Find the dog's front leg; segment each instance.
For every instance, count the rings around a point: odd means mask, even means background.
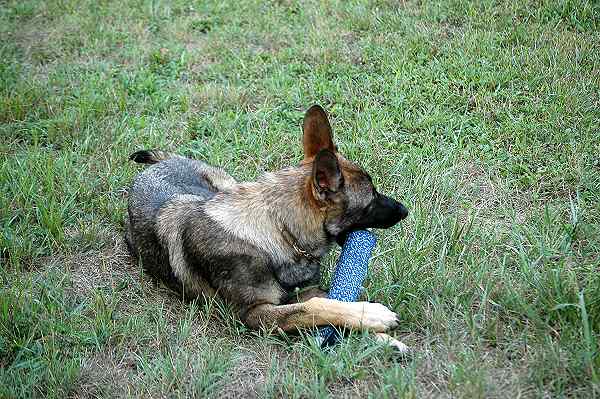
[[[328,325],[381,332],[386,331],[397,326],[398,322],[397,315],[382,304],[365,302],[345,302],[319,297],[314,297],[304,302],[282,305],[262,304],[249,309],[246,313],[244,320],[249,327],[256,328],[263,326],[268,328],[278,327],[285,331]]]

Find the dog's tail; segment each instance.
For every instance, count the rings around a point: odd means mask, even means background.
[[[172,153],[154,149],[152,150],[143,150],[132,153],[129,157],[129,159],[137,163],[148,164],[154,164],[167,159],[178,157],[180,157],[179,155]]]

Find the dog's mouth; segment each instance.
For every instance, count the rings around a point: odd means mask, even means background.
[[[335,239],[337,243],[342,248],[347,239],[349,234],[353,231],[356,231],[354,230],[348,230],[338,234],[335,238]]]
[[[401,203],[391,198],[376,192],[373,200],[357,215],[349,215],[341,219],[350,222],[344,226],[342,222],[342,226],[334,224],[331,226],[324,225],[324,229],[329,238],[334,240],[341,246],[343,246],[349,234],[354,231],[374,228],[379,229],[386,229],[394,226],[408,216],[408,209]]]
[[[354,231],[372,228],[385,229],[392,227],[408,216],[408,209],[402,204],[385,196],[385,200],[389,200],[394,201],[387,203],[391,206],[380,208],[382,207],[374,207],[371,209],[367,208],[365,218],[358,223],[338,233],[335,237],[336,242],[341,246],[343,246],[349,234]]]
[[[387,223],[374,226],[355,226],[351,228],[342,231],[335,236],[335,242],[337,242],[340,247],[343,247],[348,237],[353,231],[369,229],[373,228],[374,229],[387,229],[397,224],[408,215],[408,211],[406,210],[401,217],[397,220],[393,222],[391,221]]]

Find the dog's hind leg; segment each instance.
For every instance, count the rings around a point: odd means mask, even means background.
[[[137,259],[138,257],[138,253],[132,239],[133,235],[131,227],[130,218],[129,216],[126,216],[124,221],[125,225],[124,239],[128,249],[130,256]]]
[[[248,310],[242,319],[252,328],[258,328],[262,326],[269,328],[278,327],[285,331],[291,331],[303,328],[328,325],[381,332],[394,328],[398,323],[397,315],[382,304],[365,302],[343,302],[321,297],[314,297],[304,302],[283,305],[261,304]]]

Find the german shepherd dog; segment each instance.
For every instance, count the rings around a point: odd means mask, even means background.
[[[349,231],[368,228],[389,228],[407,216],[408,211],[402,204],[377,192],[368,173],[338,153],[326,112],[316,104],[306,112],[303,123],[303,139],[304,159],[299,165],[264,175],[254,182],[238,182],[223,170],[200,161],[156,150],[139,151],[129,156],[134,162],[153,165],[137,175],[129,191],[126,239],[131,254],[140,261],[146,272],[186,298],[218,295],[233,306],[242,321],[251,328],[279,328],[285,331],[329,325],[374,331],[376,337],[405,352],[406,346],[382,332],[398,326],[397,315],[382,304],[366,302],[341,302],[326,298],[326,292],[314,287],[297,291],[320,283],[320,260],[335,242],[342,245]]]

